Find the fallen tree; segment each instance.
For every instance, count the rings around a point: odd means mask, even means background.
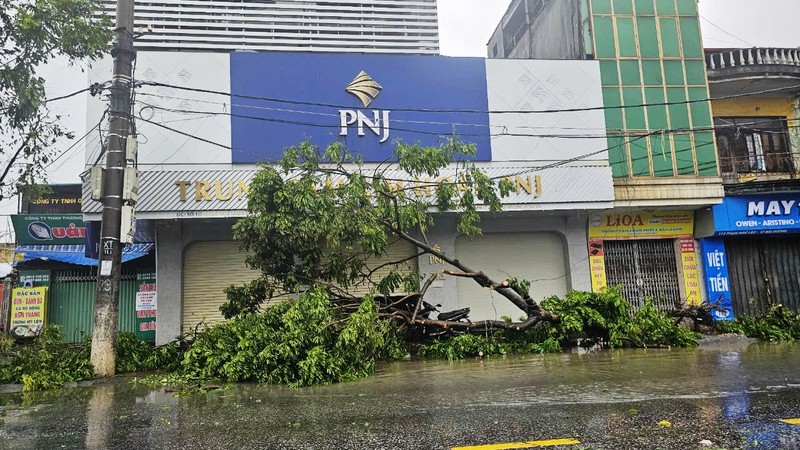
[[[441,214],[457,215],[457,232],[470,236],[480,235],[481,212],[499,212],[513,185],[507,178],[492,178],[464,158],[475,154],[475,147],[451,138],[435,148],[400,144],[389,162],[367,166],[338,143],[321,149],[306,143],[288,149],[277,164],[261,166],[248,192],[248,214],[234,225],[234,237],[241,242],[249,266],[261,275],[249,284],[227,287],[227,301],[220,308],[227,321],[196,333],[177,376],[152,380],[157,384],[202,386],[205,380],[248,381],[304,386],[352,380],[373,373],[376,360],[403,358],[413,354],[450,359],[524,352],[556,352],[579,336],[619,346],[695,346],[694,333],[681,329],[668,317],[650,307],[635,315],[615,290],[600,294],[576,293],[538,303],[530,297],[528,281],[515,279],[495,280],[477,267],[470,267],[432,245],[426,237]],[[433,306],[424,299],[434,280],[441,276],[468,278],[503,297],[520,311],[517,319],[468,321],[463,310],[430,317]],[[437,258],[447,267],[437,273],[419,274],[405,263],[427,255]],[[391,247],[401,242],[411,246],[412,252],[391,258]]]
[[[249,189],[248,215],[235,225],[233,234],[247,252],[247,264],[261,273],[261,277],[248,285],[229,287],[227,303],[221,308],[226,318],[255,313],[265,303],[282,295],[320,288],[326,291],[344,310],[357,308],[365,292],[374,297],[380,315],[409,327],[436,327],[480,334],[501,329],[525,331],[541,321],[558,322],[558,317],[544,309],[523,290],[517,288],[508,280],[493,280],[478,268],[469,267],[439,250],[427,240],[426,233],[435,225],[435,214],[454,213],[458,215],[457,231],[468,236],[480,235],[481,212],[501,212],[503,199],[514,187],[508,179],[490,177],[465,158],[475,155],[475,147],[450,138],[437,147],[398,144],[391,162],[367,166],[340,144],[334,143],[323,150],[307,143],[287,149],[282,159],[275,165],[262,166]],[[440,276],[469,277],[483,287],[495,291],[518,308],[525,319],[511,322],[501,320],[461,321],[431,319],[418,314],[433,279]],[[390,246],[399,241],[411,244],[416,250],[412,258],[429,255],[444,261],[450,268],[433,274],[404,273],[401,268],[408,258],[386,261]],[[379,268],[370,265],[375,259],[382,259]],[[392,296],[399,290],[405,294],[400,300]]]

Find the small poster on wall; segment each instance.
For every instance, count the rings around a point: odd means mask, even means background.
[[[35,337],[40,335],[45,323],[47,287],[13,288],[11,301],[9,331],[12,335],[18,337]]]
[[[137,328],[136,329],[136,334],[139,339],[150,341],[155,340],[155,332],[157,325],[157,292],[156,275],[153,270],[137,272],[137,289],[135,307]]]

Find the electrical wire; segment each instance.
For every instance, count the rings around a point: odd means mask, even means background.
[[[580,155],[573,158],[562,160],[542,166],[534,167],[526,167],[522,174],[537,170],[544,170],[557,167],[574,162],[615,149],[628,144],[648,137],[651,134],[644,134],[625,141],[625,143]],[[263,159],[263,157],[246,151],[236,149],[230,146],[216,142],[187,133],[159,123],[144,119],[140,117],[140,120],[154,125],[166,130],[212,145],[258,158],[255,162],[260,163],[273,163],[276,161]],[[509,175],[505,175],[493,178],[493,180],[515,175]],[[389,180],[392,181],[412,181],[410,180]]]
[[[708,19],[702,15],[698,14],[699,17],[706,22],[715,28],[727,35],[751,47],[755,47],[756,46],[752,44],[729,32],[712,22]]]
[[[488,133],[489,137],[519,137],[561,139],[605,139],[616,134],[631,134],[635,135],[651,133],[673,133],[710,132],[730,128],[742,128],[743,126],[756,125],[763,123],[770,123],[774,120],[766,120],[742,124],[719,126],[669,129],[649,131],[626,131],[608,130],[600,134],[542,134],[509,132],[505,130],[500,133]],[[265,122],[308,127],[339,129],[341,124],[325,124],[284,119],[278,119],[237,114],[229,112],[222,112],[204,111],[170,108],[163,107],[144,102],[140,102],[150,109],[182,114],[195,114],[205,116],[221,115]],[[392,130],[426,135],[443,136],[449,134],[435,131],[392,127]],[[456,133],[460,136],[485,137],[487,133],[472,133],[460,131]],[[144,109],[140,111],[140,120],[144,120],[141,114]],[[154,123],[151,119],[148,123]]]
[[[93,127],[82,136],[71,144],[69,147],[58,155],[46,165],[41,169],[45,171],[75,148],[93,132],[93,131],[101,126],[105,118],[107,111],[105,111],[98,124]],[[6,185],[8,186],[12,186],[19,182],[20,178],[18,177],[13,180]],[[63,166],[64,163],[78,154],[76,153],[63,162],[56,170]]]
[[[90,92],[93,97],[103,91],[108,83],[107,81],[103,83],[94,83],[88,87],[63,95],[51,98],[47,98],[42,101],[42,105],[70,98],[85,92]],[[2,107],[0,111],[4,112],[12,108],[10,107]]]
[[[735,94],[709,98],[671,102],[647,103],[630,105],[602,106],[578,108],[533,110],[488,110],[490,111],[463,109],[422,109],[389,107],[383,108],[397,112],[442,113],[485,114],[537,114],[583,112],[588,111],[599,111],[630,108],[639,108],[653,106],[661,106],[682,105],[719,100],[732,99],[779,92],[783,91],[800,89],[800,84],[769,89],[755,92]],[[180,90],[254,100],[270,102],[340,109],[351,109],[351,106],[339,105],[327,103],[304,101],[245,95],[207,89],[196,88],[149,81],[140,82],[138,86],[147,86],[166,87]]]
[[[146,105],[146,108],[175,113],[206,115],[211,116],[218,115],[289,125],[297,125],[307,127],[338,129],[341,127],[339,123],[334,124],[326,123],[305,122],[296,120],[282,119],[236,114],[229,112],[201,111],[163,107],[140,101],[140,104]],[[606,139],[606,133],[590,135],[566,134],[539,134],[517,133],[505,131],[500,133],[489,134],[489,136],[532,137],[560,139]],[[436,131],[394,127],[393,125],[392,130],[425,135],[441,136],[444,133]],[[458,134],[462,136],[486,136],[486,133],[469,133],[459,132]],[[471,124],[462,124],[465,126],[476,126]],[[442,122],[441,125],[449,125]],[[144,119],[140,115],[140,120]],[[426,122],[418,122],[425,124]]]
[[[63,152],[62,152],[48,164],[42,169],[47,169],[57,162],[70,151],[75,148],[85,139],[98,128],[101,127],[108,113],[108,109],[102,114],[100,119],[97,124],[88,131],[82,137],[77,140],[69,147]],[[68,160],[75,156],[74,155],[67,159]],[[63,166],[63,162],[59,167]]]
[[[71,149],[76,147],[80,141],[84,140],[87,137],[96,129],[100,129],[102,126],[108,114],[108,109],[103,114],[98,122],[98,124],[91,128],[80,140],[75,142],[71,147],[60,155],[65,155]],[[63,165],[70,160],[81,153],[77,152],[72,155],[63,161],[59,166],[54,169],[56,171],[60,170]],[[59,158],[55,158],[48,166],[45,166],[45,170],[54,164]]]
[[[283,113],[288,113],[330,117],[334,117],[338,118],[340,114],[327,113],[316,111],[309,111],[283,108],[279,108],[214,101],[202,99],[195,99],[187,97],[181,97],[143,92],[136,94],[161,99],[181,100],[185,101],[217,105],[220,105],[227,109],[220,112],[210,112],[209,115],[228,114],[227,107],[233,107]],[[501,125],[480,124],[476,123],[441,122],[414,120],[392,119],[392,122],[419,124],[478,127],[491,128],[507,128],[507,126]],[[513,127],[516,129],[532,129],[593,131],[606,132],[607,128],[571,127],[551,127],[518,125]],[[143,110],[152,106],[146,106]]]
[[[492,177],[494,180],[526,174],[531,172],[555,168],[575,162],[597,155],[626,147],[646,138],[668,132],[668,130],[656,130],[624,139],[619,135],[622,140],[619,144],[607,147],[603,149],[587,153],[571,158],[553,162],[545,165],[524,167],[518,172]],[[169,131],[203,142],[236,152],[246,154],[255,158],[254,163],[274,163],[274,160],[261,159],[264,157],[249,152],[237,149],[230,146],[199,137],[153,121],[140,119]],[[669,152],[676,157],[679,153],[694,152],[698,149],[714,145],[713,141],[700,144],[689,144],[686,148],[678,149],[676,145],[674,150]],[[716,168],[719,163],[716,159],[697,164],[696,171],[708,168]],[[670,167],[653,171],[654,175],[673,174],[681,168]],[[635,158],[626,158],[626,162],[634,163],[640,161],[649,160],[654,156],[649,154]],[[401,179],[393,179],[387,178],[386,181],[399,182],[416,182],[419,180]],[[692,132],[696,130],[683,129],[671,131]],[[418,184],[407,189],[419,188]],[[800,128],[800,125],[789,127],[791,128]]]

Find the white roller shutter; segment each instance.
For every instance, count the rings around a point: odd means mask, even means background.
[[[219,310],[220,305],[226,301],[224,290],[230,285],[238,285],[254,280],[259,274],[245,266],[245,254],[238,252],[239,244],[234,241],[210,241],[208,242],[196,242],[186,249],[184,256],[183,285],[183,307],[182,322],[184,331],[192,330],[201,320],[210,325],[224,320]],[[399,261],[414,256],[417,250],[413,245],[404,241],[400,241],[390,246],[387,256],[368,261],[369,267],[377,267],[392,261]],[[416,257],[402,263],[397,267],[402,274],[417,272],[418,264]],[[377,270],[372,278],[376,282],[393,270],[394,266],[390,265]],[[353,293],[363,295],[369,293],[369,285],[365,283],[352,289]]]
[[[196,325],[202,321],[210,325],[224,320],[219,310],[220,305],[226,301],[224,290],[232,284],[237,285],[251,281],[258,276],[258,272],[249,269],[245,264],[245,255],[239,252],[239,243],[232,241],[204,241],[192,243],[185,251],[184,256],[183,281],[183,306],[182,323],[184,331],[193,330]]]
[[[471,269],[484,272],[491,278],[498,282],[511,277],[533,281],[531,288],[531,296],[536,302],[552,295],[565,295],[567,290],[565,255],[562,239],[556,233],[506,233],[488,234],[471,238],[462,236],[457,239],[455,248],[456,256],[461,262]],[[499,320],[503,315],[516,319],[525,314],[497,292],[479,286],[473,279],[459,278],[457,284],[459,307],[471,307],[470,320]]]

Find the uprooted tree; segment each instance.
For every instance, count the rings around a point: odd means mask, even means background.
[[[501,201],[514,187],[508,179],[494,179],[464,159],[475,153],[475,147],[450,138],[437,147],[399,144],[390,159],[381,164],[365,164],[338,143],[321,149],[306,143],[288,149],[276,164],[262,166],[249,187],[247,215],[234,226],[234,235],[247,253],[246,262],[261,275],[249,284],[227,287],[227,302],[220,308],[227,321],[196,333],[182,363],[180,378],[195,383],[199,380],[253,381],[303,386],[350,380],[372,374],[376,359],[403,358],[410,349],[406,341],[422,338],[429,344],[418,349],[420,354],[452,359],[475,355],[557,351],[585,331],[613,346],[694,345],[693,334],[679,329],[672,320],[649,305],[632,314],[630,306],[614,289],[599,294],[575,292],[562,299],[551,297],[540,304],[530,298],[527,280],[493,280],[477,267],[469,267],[438,250],[425,239],[440,213],[457,214],[457,232],[471,236],[480,234],[481,213],[501,211]],[[482,287],[496,291],[520,310],[520,319],[468,321],[428,317],[425,296],[436,276],[469,277]],[[404,263],[424,255],[438,257],[450,267],[438,273],[411,273]],[[417,250],[411,255],[392,258],[391,246],[403,240]]]
[[[493,280],[478,268],[468,267],[437,249],[424,237],[435,221],[435,212],[458,212],[457,231],[469,237],[480,233],[480,212],[500,212],[502,198],[510,193],[514,185],[506,178],[493,179],[464,158],[475,155],[475,146],[450,138],[437,147],[398,144],[391,162],[367,166],[338,142],[323,149],[305,143],[287,150],[276,166],[263,166],[250,187],[248,215],[234,226],[234,234],[248,253],[247,264],[263,276],[246,286],[229,288],[229,301],[221,308],[226,317],[258,311],[264,301],[283,294],[321,286],[344,309],[358,307],[365,289],[371,292],[381,316],[410,327],[440,327],[476,333],[506,329],[525,331],[541,321],[558,321],[557,317],[545,310],[511,280]],[[518,322],[497,320],[467,321],[432,320],[418,315],[425,295],[434,278],[443,275],[470,278],[487,289],[494,290],[518,308],[525,319]],[[412,244],[416,252],[411,258],[430,255],[445,261],[451,269],[422,277],[417,273],[406,273],[399,268],[410,258],[386,261],[390,246],[398,240]],[[407,293],[402,299],[390,294],[399,291]],[[379,266],[372,262],[381,259]]]

